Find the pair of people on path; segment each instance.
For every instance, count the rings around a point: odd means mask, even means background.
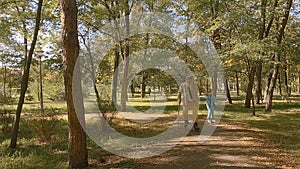
[[[196,131],[200,130],[199,129],[198,122],[198,112],[199,104],[198,87],[194,82],[194,80],[192,76],[187,76],[185,82],[181,84],[178,93],[178,102],[181,103],[181,99],[182,97],[183,113],[184,123],[184,127],[187,127],[189,123],[188,120],[188,113],[189,109],[193,109],[193,126]],[[214,122],[213,118],[214,112],[214,108],[215,97],[210,94],[212,92],[207,92],[205,97],[206,101],[206,105],[208,110],[208,114],[207,119],[208,119],[208,123],[210,123]]]

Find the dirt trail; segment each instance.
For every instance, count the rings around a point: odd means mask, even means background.
[[[203,169],[207,168],[238,169],[254,169],[271,168],[294,169],[296,168],[296,160],[289,154],[280,149],[265,139],[264,131],[249,127],[244,124],[228,122],[221,121],[213,135],[204,143],[199,143],[199,133],[192,130],[189,134],[180,144],[168,151],[158,156],[138,160],[134,160],[134,167],[127,167],[130,168],[157,169]]]

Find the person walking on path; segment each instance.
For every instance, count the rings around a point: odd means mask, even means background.
[[[199,102],[198,91],[198,87],[194,82],[194,78],[191,76],[187,76],[185,82],[181,84],[178,93],[178,103],[180,103],[182,97],[183,113],[184,123],[184,127],[187,127],[189,123],[188,120],[188,113],[189,109],[192,109],[193,111],[193,126],[196,131],[199,131],[198,122],[198,114]]]
[[[205,97],[204,97],[206,100],[206,105],[208,112],[207,117],[207,121],[209,124],[214,123],[215,123],[214,116],[215,102],[216,98],[215,97],[212,93],[213,93],[212,90],[209,90],[205,93]]]

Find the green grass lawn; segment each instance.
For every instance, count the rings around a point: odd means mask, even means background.
[[[22,114],[25,118],[21,119],[18,143],[18,147],[15,151],[9,150],[10,132],[5,132],[1,131],[0,140],[0,168],[68,168],[67,140],[68,136],[67,123],[66,119],[61,117],[66,115],[66,107],[65,103],[53,103],[49,102],[45,104],[48,117],[42,116],[41,118],[37,103],[25,104]],[[243,104],[242,97],[234,97],[234,104],[225,106],[225,110],[221,120],[243,123],[251,127],[257,128],[264,132],[266,138],[277,145],[281,149],[285,150],[300,158],[300,95],[294,95],[291,99],[291,103],[286,102],[277,97],[274,101],[272,112],[264,112],[264,104],[256,106],[256,116],[252,116],[252,109],[244,109]],[[112,121],[112,126],[122,133],[135,137],[147,137],[155,135],[163,131],[168,128],[168,121],[162,121],[167,119],[161,118],[149,123],[143,124],[138,124],[122,119],[116,119]],[[89,162],[95,167],[100,166],[94,161],[99,161],[100,156],[107,156],[112,154],[103,150],[88,138]],[[131,104],[135,109],[143,111],[150,109],[151,98],[147,98],[143,100],[140,98],[133,98],[129,100]],[[178,109],[176,98],[177,97],[173,96],[167,99],[167,105],[164,109],[164,113],[169,115],[175,119]],[[132,159],[120,159],[115,156],[116,163],[109,164],[105,167],[124,167],[132,165]],[[205,107],[202,101],[200,107],[201,116],[204,116],[206,112]],[[163,106],[163,101],[158,99],[154,102],[157,107]],[[4,108],[12,111],[9,112],[14,113],[15,106],[8,106]],[[1,121],[0,127],[3,128],[5,122]],[[3,106],[0,111],[4,110]]]

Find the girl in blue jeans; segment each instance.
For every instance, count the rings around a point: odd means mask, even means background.
[[[208,111],[207,118],[208,123],[215,123],[215,122],[214,118],[213,120],[214,114],[215,101],[216,99],[214,95],[212,95],[212,90],[210,90],[206,93],[204,94],[207,96],[203,97],[206,99],[206,106]]]

